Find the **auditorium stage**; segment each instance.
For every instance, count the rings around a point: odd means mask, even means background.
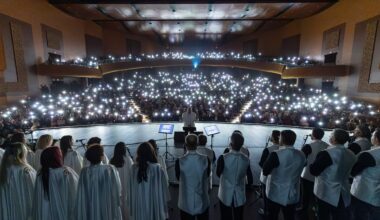
[[[129,144],[147,141],[149,139],[164,139],[166,135],[158,133],[159,123],[131,123],[129,124],[116,124],[98,125],[54,128],[40,129],[33,133],[34,139],[43,134],[51,134],[56,140],[65,135],[72,135],[74,140],[81,139],[86,139],[86,141],[90,138],[96,136],[100,137],[104,146],[106,155],[111,158],[113,154],[114,145],[120,141],[127,143],[133,157],[139,144]],[[262,151],[272,130],[276,129],[280,130],[289,129],[288,127],[269,125],[247,124],[217,123],[208,123],[198,122],[196,125],[198,131],[203,131],[203,127],[211,125],[217,125],[220,131],[220,134],[215,135],[213,142],[214,150],[217,157],[222,154],[224,149],[228,146],[230,134],[235,130],[240,130],[243,134],[245,138],[245,146],[249,148],[250,154],[251,165],[254,177],[254,184],[258,186],[260,170],[258,164]],[[297,133],[297,138],[295,147],[299,148],[303,145],[305,136],[311,133],[311,128],[306,128],[290,127]],[[184,152],[182,148],[175,148],[173,138],[174,134],[168,136],[168,150],[176,157],[182,156]],[[169,160],[167,162],[170,181],[175,182],[173,161]],[[163,122],[174,124],[174,131],[181,131],[183,123],[177,122]],[[165,140],[156,142],[160,149],[160,154],[165,153]],[[75,143],[78,151],[83,154],[85,149],[81,147],[79,143]],[[328,141],[331,131],[326,131],[323,141]],[[211,142],[211,138],[208,136],[208,146]],[[217,178],[215,177],[214,183],[217,183]],[[309,137],[308,142],[311,142]]]

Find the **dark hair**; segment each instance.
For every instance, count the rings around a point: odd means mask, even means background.
[[[323,138],[324,134],[324,130],[320,128],[313,128],[312,133],[312,135],[315,139],[320,140]]]
[[[203,146],[207,144],[207,136],[206,136],[202,134],[201,134],[199,135],[198,136],[198,141],[200,146]]]
[[[235,151],[239,151],[240,150],[244,143],[244,137],[240,134],[242,133],[237,132],[233,132],[233,134],[231,136],[231,145],[232,149],[237,150]]]
[[[380,140],[380,128],[376,128],[374,132],[374,136],[378,139],[379,142]]]
[[[194,148],[195,150],[198,144],[198,139],[197,135],[193,134],[190,134],[186,136],[185,139],[186,147],[193,150]]]
[[[154,150],[157,150],[158,148],[156,141],[153,139],[148,140],[149,144],[150,143]]]
[[[349,144],[348,145],[348,149],[350,150],[356,155],[361,152],[361,148],[359,144],[355,143],[351,143]]]
[[[104,150],[102,146],[100,145],[94,145],[87,149],[87,150],[85,154],[86,159],[91,162],[92,165],[99,164],[102,160],[102,156],[104,156]]]
[[[359,125],[356,127],[360,130],[361,134],[361,137],[366,137],[364,138],[370,139],[371,137],[371,132],[368,126],[369,125],[362,124],[360,125]]]
[[[291,130],[285,130],[281,131],[281,134],[282,144],[290,146],[294,145],[295,141],[296,141],[296,137],[297,137],[295,132]]]
[[[18,133],[15,133],[12,135],[10,140],[11,144],[16,143],[25,143],[25,137],[24,133],[20,132],[16,132]]]
[[[66,135],[62,137],[61,136],[60,143],[60,148],[62,152],[63,157],[64,159],[69,149],[73,149],[72,148],[73,137],[70,135]]]
[[[138,168],[138,172],[137,176],[139,184],[143,181],[145,181],[146,182],[148,177],[147,176],[148,162],[154,163],[158,163],[157,158],[154,150],[152,146],[149,142],[145,142],[141,144],[140,144],[137,150],[136,157],[136,161]]]
[[[348,132],[342,129],[341,129],[338,128],[333,130],[333,135],[335,140],[338,144],[342,144],[342,145],[346,143],[350,138]]]
[[[95,144],[100,145],[101,141],[101,138],[97,137],[93,137],[89,139],[87,143],[87,147],[88,146]]]
[[[280,135],[280,131],[278,130],[274,130],[273,129],[272,134],[271,136],[273,141],[277,143],[279,142]]]
[[[39,171],[39,175],[43,176],[42,177],[43,186],[46,198],[48,199],[49,191],[49,169],[51,168],[55,169],[63,166],[63,162],[62,153],[59,147],[49,147],[42,151],[40,160],[41,166],[41,170]]]
[[[114,154],[111,160],[110,159],[110,164],[114,165],[116,167],[122,167],[125,163],[124,156],[126,156],[126,146],[124,142],[118,142],[115,146],[114,150]]]

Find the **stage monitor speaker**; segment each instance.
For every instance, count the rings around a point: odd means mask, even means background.
[[[176,144],[180,144],[185,142],[185,139],[186,133],[182,131],[177,131],[175,132],[174,133],[174,143]],[[199,135],[199,134],[203,134],[203,132],[201,131],[195,131],[194,134]]]
[[[337,54],[338,53],[333,53],[329,54],[326,54],[324,57],[324,63],[327,64],[336,64]]]

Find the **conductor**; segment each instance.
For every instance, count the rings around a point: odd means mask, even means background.
[[[194,132],[196,130],[195,125],[196,117],[196,113],[193,112],[191,107],[188,107],[186,113],[185,111],[182,115],[182,120],[184,123],[183,130],[188,133],[189,132]]]

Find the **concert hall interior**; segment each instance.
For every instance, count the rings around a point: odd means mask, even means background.
[[[208,219],[235,220],[251,219],[286,220],[380,220],[380,0],[73,0],[0,0],[0,220],[50,220],[166,220]]]

